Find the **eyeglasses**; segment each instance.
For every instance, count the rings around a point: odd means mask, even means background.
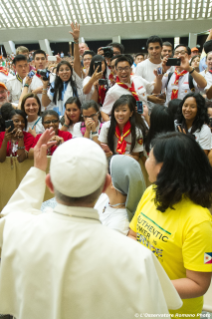
[[[128,71],[132,68],[128,66],[124,68],[119,67],[118,66],[117,71],[121,72],[126,71]]]
[[[50,123],[55,124],[59,122],[59,120],[52,120],[50,121],[45,121],[42,123],[49,125],[47,124],[52,124]]]
[[[175,51],[174,54],[175,56],[179,56],[180,54],[183,55],[188,54],[188,52],[183,50],[184,51]]]
[[[100,113],[98,112],[89,116],[84,116],[83,114],[83,118],[86,120],[88,118],[92,118],[98,115]]]

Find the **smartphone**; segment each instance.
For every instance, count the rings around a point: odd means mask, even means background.
[[[14,125],[13,120],[6,120],[5,123],[5,128],[7,128],[11,127],[9,130],[9,132],[12,132],[14,128]]]
[[[157,70],[157,74],[160,75],[162,74],[162,67],[158,67]]]
[[[98,73],[102,71],[101,66],[102,62],[101,64],[101,61],[97,62],[98,61],[94,62],[95,67],[95,71],[99,65],[98,72]]]
[[[56,62],[57,61],[57,57],[55,56],[48,56],[48,61],[52,61]]]
[[[107,85],[107,80],[105,79],[100,79],[99,81],[99,85]]]
[[[166,66],[180,66],[181,62],[181,59],[175,58],[169,58],[167,62],[166,61]]]
[[[108,145],[103,143],[101,143],[101,146],[105,153],[111,152],[110,151],[110,149]]]
[[[139,114],[143,114],[143,102],[141,101],[136,101],[137,109],[137,113]]]

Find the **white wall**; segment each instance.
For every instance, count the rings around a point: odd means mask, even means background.
[[[212,19],[204,19],[200,20],[187,20],[177,21],[155,22],[129,23],[118,24],[86,25],[81,25],[81,36],[85,38],[85,40],[96,40],[111,39],[115,36],[120,35],[122,39],[139,38],[146,38],[152,35],[157,35],[165,37],[187,36],[191,33],[195,33],[202,32],[211,28],[212,26]],[[52,42],[60,42],[70,41],[72,37],[69,33],[70,27],[42,27],[22,29],[23,28],[15,29],[0,30],[0,44],[7,41],[11,40],[17,43],[32,43],[37,42],[40,40],[47,39]]]

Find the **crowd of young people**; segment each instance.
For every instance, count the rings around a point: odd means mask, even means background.
[[[124,46],[118,43],[109,43],[107,50],[100,48],[96,54],[85,43],[79,44],[80,25],[71,23],[74,45],[74,64],[70,58],[57,57],[57,63],[50,65],[47,54],[41,50],[34,51],[32,64],[28,62],[27,49],[23,47],[13,59],[14,76],[0,82],[1,131],[0,136],[0,163],[4,162],[7,156],[16,156],[19,162],[34,158],[34,150],[44,131],[52,128],[54,132],[47,153],[50,157],[60,145],[71,139],[80,137],[91,140],[103,149],[108,160],[111,179],[104,195],[100,197],[96,204],[100,219],[104,225],[131,237],[153,251],[161,263],[184,303],[181,309],[171,313],[192,314],[196,315],[201,311],[203,303],[202,297],[209,287],[212,269],[211,263],[204,260],[205,254],[212,251],[212,219],[209,212],[212,202],[212,142],[211,134],[212,126],[211,100],[212,96],[212,30],[204,46],[205,56],[201,59],[196,48],[191,49],[185,44],[180,44],[173,48],[171,43],[162,41],[159,36],[152,36],[147,41],[148,55],[146,59],[144,53],[138,53],[133,57],[124,53]],[[140,166],[145,164],[151,186],[143,193],[146,187]],[[172,57],[177,58],[179,62],[176,66],[169,63]],[[200,72],[199,65],[204,60],[205,69]],[[52,206],[52,201],[46,204]]]

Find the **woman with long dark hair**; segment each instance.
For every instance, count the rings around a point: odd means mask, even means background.
[[[153,252],[163,267],[183,301],[183,306],[179,309],[175,311],[170,311],[174,318],[183,317],[183,316],[199,318],[197,314],[201,314],[203,303],[203,296],[207,290],[211,281],[212,265],[212,217],[208,208],[210,208],[212,203],[212,169],[207,158],[199,145],[195,141],[191,135],[174,132],[157,136],[152,142],[152,147],[150,155],[145,164],[149,179],[153,184],[144,192],[131,223],[128,236],[139,242]]]
[[[89,70],[88,75],[83,81],[83,91],[85,98],[86,101],[91,100],[93,100],[102,105],[104,101],[107,88],[103,85],[99,85],[99,80],[104,78],[105,82],[107,82],[106,75],[107,67],[105,58],[101,55],[96,55],[92,58]],[[100,62],[101,64],[101,71],[99,66],[96,67],[96,62]]]
[[[60,119],[61,125],[60,129],[63,131],[68,131],[71,133],[73,133],[74,127],[75,124],[83,121],[83,118],[81,112],[81,103],[78,97],[71,97],[66,101],[65,106],[65,112],[64,116]]]
[[[103,144],[103,148],[108,155],[115,154],[129,154],[137,160],[139,159],[139,155],[143,150],[143,139],[146,134],[146,127],[144,122],[141,116],[137,114],[136,109],[136,101],[132,95],[122,95],[114,104],[112,109],[111,116],[111,120],[107,122],[103,123],[99,138],[99,142]]]
[[[198,93],[188,93],[184,98],[180,104],[178,108],[178,114],[177,119],[175,122],[176,129],[185,133],[189,133],[194,135],[196,142],[200,145],[207,155],[211,147],[211,135],[210,128],[205,124],[209,124],[209,118],[207,113],[207,109],[205,99]]]
[[[155,106],[154,106],[150,115],[150,127],[144,142],[146,152],[149,153],[151,148],[151,142],[155,136],[159,133],[163,133],[168,132],[175,131],[174,121],[174,117],[172,111],[168,108],[162,105],[157,105]]]
[[[60,115],[64,115],[65,111],[65,107],[64,106],[68,98],[72,96],[82,98],[82,87],[81,70],[81,66],[79,52],[79,38],[80,30],[78,25],[72,24],[72,28],[73,32],[69,32],[73,35],[75,46],[74,50],[75,54],[74,72],[71,65],[68,61],[62,60],[57,66],[56,73],[56,77],[55,81],[51,83],[49,90],[48,87],[49,81],[43,81],[42,106],[47,107],[52,101],[55,105],[54,110]]]

